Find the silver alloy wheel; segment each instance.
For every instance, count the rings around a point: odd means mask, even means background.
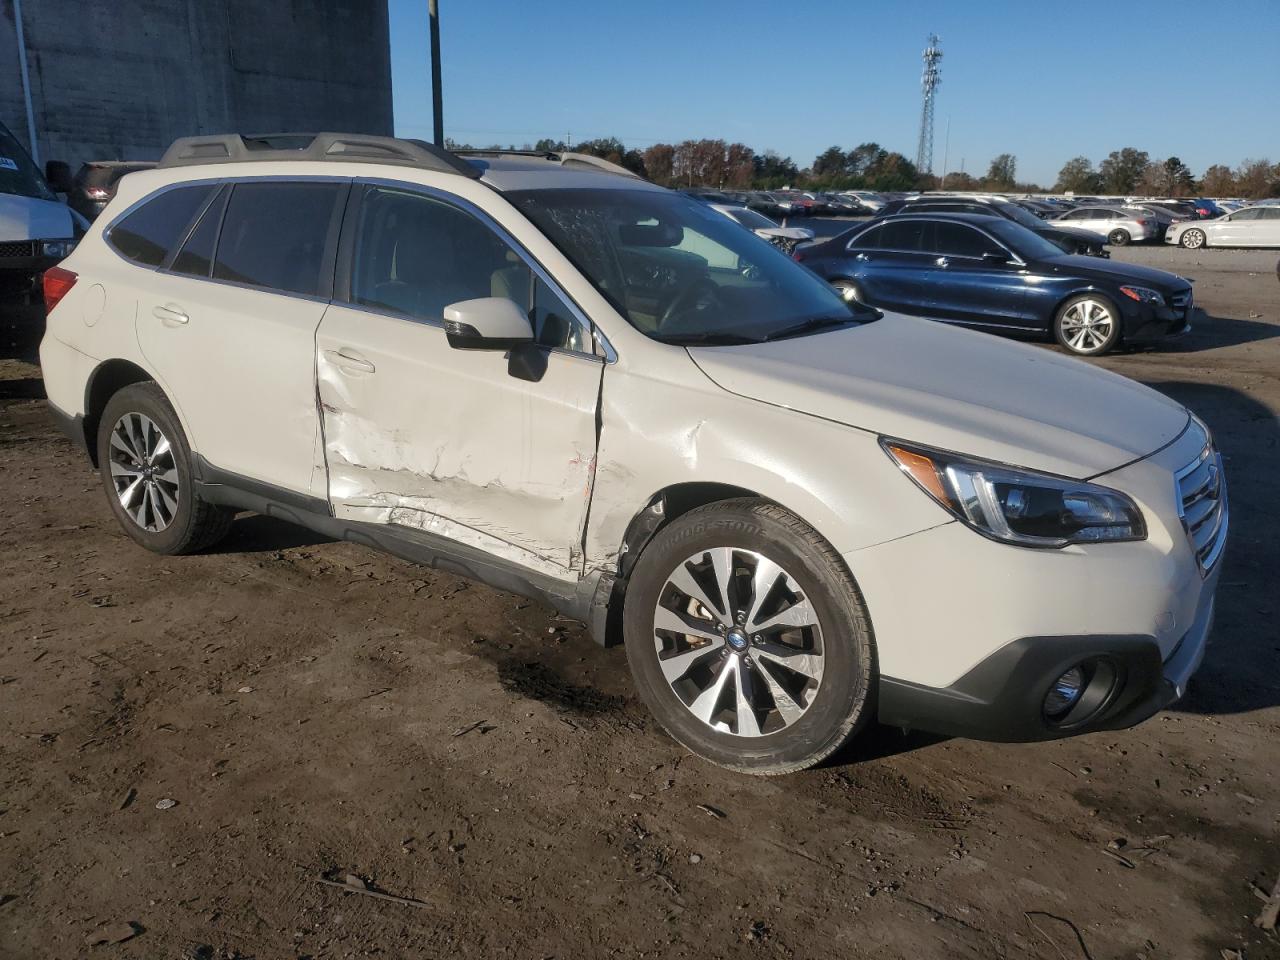
[[[824,672],[823,640],[817,614],[795,579],[783,568],[758,552],[721,546],[695,554],[676,566],[661,590],[654,614],[654,640],[660,669],[674,693],[694,716],[715,730],[743,737],[758,737],[778,732],[796,722],[815,700]]]
[[[1074,303],[1065,312],[1061,321],[1061,328],[1063,339],[1072,350],[1082,353],[1089,353],[1099,350],[1107,343],[1113,332],[1115,323],[1111,310],[1104,302],[1087,297]]]
[[[1182,234],[1181,241],[1182,245],[1188,249],[1197,249],[1203,246],[1205,242],[1205,236],[1204,232],[1198,229],[1188,229]]]
[[[109,450],[109,469],[116,493],[125,512],[144,530],[154,533],[164,530],[172,523],[177,513],[180,493],[176,461],[171,444],[153,420],[141,413],[131,412],[121,417],[112,429]]]

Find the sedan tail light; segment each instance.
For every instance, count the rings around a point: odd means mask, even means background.
[[[72,288],[78,279],[78,275],[74,272],[55,265],[44,272],[42,280],[42,287],[46,310],[46,314],[50,313]]]

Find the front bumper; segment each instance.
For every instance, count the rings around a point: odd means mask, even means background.
[[[1198,504],[1208,487],[1199,486],[1206,433],[1192,420],[1178,438],[1148,457],[1093,479],[1130,495],[1143,511],[1148,537],[1140,541],[1076,545],[1057,550],[1033,550],[995,543],[955,521],[844,556],[864,595],[874,627],[880,676],[878,718],[887,724],[996,741],[1035,741],[1134,725],[1181,697],[1202,659],[1212,624],[1228,511],[1225,482],[1219,484],[1220,518],[1207,543],[1195,533],[1208,520]],[[1044,698],[1055,678],[1084,662],[1107,683],[1086,691],[1088,710],[1070,713],[1066,723],[1054,725],[1043,716]]]
[[[1126,342],[1133,343],[1151,341],[1184,334],[1190,331],[1194,305],[1192,295],[1188,292],[1185,302],[1177,305],[1167,304],[1156,306],[1149,303],[1124,305],[1124,337]]]
[[[1183,697],[1190,679],[1201,664],[1212,625],[1214,602],[1211,592],[1192,626],[1163,661],[1156,638],[1137,636],[1076,636],[1023,638],[1001,648],[948,688],[933,688],[887,677],[881,678],[878,690],[878,720],[885,724],[974,739],[1002,742],[1029,742],[1056,739],[1088,732],[1130,728]],[[1075,722],[1052,724],[1043,713],[1043,701],[1054,680],[1077,664],[1102,661],[1109,669],[1083,694],[1094,701]]]

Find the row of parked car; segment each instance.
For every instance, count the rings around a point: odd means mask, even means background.
[[[994,211],[1058,242],[1066,233],[1078,237],[1084,233],[1103,238],[1110,246],[1163,241],[1194,249],[1206,246],[1280,246],[1280,208],[1264,202],[1254,205],[1245,200],[1124,197],[1020,197],[995,194],[885,193],[863,190],[831,192],[789,190],[771,191],[731,191],[689,187],[683,192],[717,206],[744,207],[777,219],[808,216],[883,216],[926,205],[937,211],[986,213]],[[1077,243],[1070,252],[1100,254],[1096,241],[1083,250]],[[1035,221],[1051,224],[1050,233],[1036,227]]]

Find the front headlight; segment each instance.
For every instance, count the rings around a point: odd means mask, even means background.
[[[1123,493],[1095,484],[968,458],[883,438],[880,443],[890,457],[926,494],[971,528],[993,540],[1028,547],[1058,548],[1075,543],[1140,540],[1147,535],[1138,506]]]
[[[61,259],[69,255],[75,247],[75,241],[71,240],[64,239],[60,240],[51,240],[41,241],[41,251],[43,256]]]
[[[1126,285],[1119,288],[1122,293],[1129,298],[1138,302],[1145,302],[1157,305],[1164,305],[1165,301],[1162,295],[1157,291],[1150,288],[1138,286]]]

